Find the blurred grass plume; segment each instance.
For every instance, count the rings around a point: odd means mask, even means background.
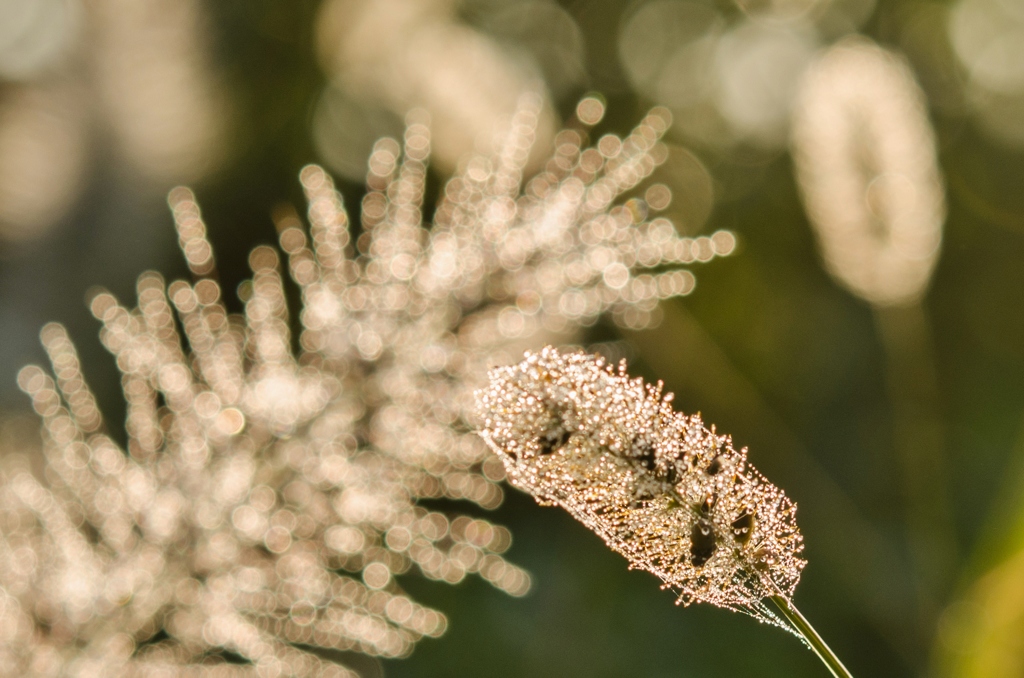
[[[74,345],[61,325],[47,324],[41,335],[53,372],[29,365],[18,376],[44,423],[44,464],[39,469],[28,456],[7,455],[0,473],[0,674],[47,676],[128,675],[234,675],[353,676],[339,650],[389,658],[407,655],[421,637],[441,635],[447,619],[406,596],[395,578],[411,571],[454,584],[473,572],[514,596],[528,591],[530,576],[501,556],[511,543],[508,530],[481,519],[422,508],[419,499],[463,499],[489,509],[500,504],[502,469],[472,430],[472,392],[488,365],[506,363],[522,349],[571,336],[606,312],[623,325],[639,328],[657,320],[657,300],[690,292],[694,277],[677,266],[729,254],[736,242],[728,231],[696,239],[678,237],[667,219],[649,218],[643,199],[618,200],[645,179],[666,154],[659,138],[669,125],[666,111],[654,110],[625,139],[605,134],[597,148],[586,148],[588,128],[604,115],[601,100],[585,98],[543,171],[522,185],[544,100],[525,95],[494,153],[469,156],[445,187],[430,228],[422,216],[431,135],[428,115],[410,112],[403,143],[382,138],[372,152],[358,238],[328,173],[308,165],[300,177],[308,202],[309,235],[294,210],[277,214],[280,245],[302,300],[299,337],[293,340],[278,252],[261,246],[249,255],[254,277],[239,287],[245,314],[228,313],[199,207],[191,190],[175,189],[168,198],[193,281],[166,282],[154,271],[139,278],[137,308],[131,311],[106,292],[95,293],[90,308],[103,325],[100,338],[117,360],[128,410],[126,450],[115,442],[86,383]]]

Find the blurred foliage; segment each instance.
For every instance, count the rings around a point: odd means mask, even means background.
[[[683,231],[732,229],[741,239],[737,255],[706,267],[692,296],[663,303],[664,321],[656,329],[623,335],[609,325],[593,328],[589,341],[613,341],[647,379],[663,378],[683,411],[698,411],[751,450],[751,461],[798,502],[809,562],[795,600],[857,676],[1024,676],[1024,545],[1024,471],[1024,299],[1024,154],[1020,121],[1023,60],[1013,46],[1024,12],[1013,0],[850,2],[708,0],[696,14],[675,13],[664,36],[647,33],[653,49],[669,50],[721,34],[741,53],[762,33],[730,34],[752,14],[776,46],[794,39],[802,56],[854,29],[907,56],[927,96],[947,192],[948,213],[940,258],[922,307],[944,445],[941,449],[957,560],[922,607],[907,524],[903,471],[894,440],[897,418],[880,315],[836,284],[823,270],[776,118],[743,118],[736,128],[736,110],[680,101],[667,182],[676,194],[671,214]],[[410,659],[366,666],[367,675],[412,676],[820,676],[818,661],[792,637],[714,608],[679,609],[649,574],[626,571],[625,562],[569,517],[514,492],[491,518],[511,528],[516,540],[508,556],[533,574],[536,589],[515,601],[473,579],[451,589],[408,578],[401,583],[417,598],[448,613],[450,629],[443,639],[422,643]],[[270,215],[279,202],[301,204],[297,170],[319,156],[315,123],[333,86],[371,135],[401,124],[393,101],[363,102],[322,69],[317,40],[320,3],[310,0],[225,0],[200,4],[210,29],[210,62],[229,105],[221,164],[195,184],[227,290],[248,276],[246,257],[252,245],[276,240]],[[37,331],[48,320],[64,322],[80,347],[86,373],[111,421],[124,416],[117,374],[81,299],[96,284],[130,300],[138,272],[154,267],[170,278],[185,275],[164,198],[167,185],[144,184],[106,143],[110,135],[94,122],[81,197],[38,239],[0,243],[0,404],[13,420],[29,406],[14,384],[19,366],[43,359]],[[547,79],[556,117],[566,117],[584,91],[601,91],[610,105],[598,132],[624,132],[669,89],[624,67],[619,42],[638,12],[680,8],[665,0],[565,0],[558,4],[521,0],[470,0],[451,8],[441,0],[423,0],[420,4],[483,36],[518,65]],[[775,71],[767,67],[758,77],[735,73],[739,107],[758,82],[771,88]],[[734,77],[719,61],[697,74],[705,78]],[[362,185],[350,179],[342,188],[350,205],[358,204]],[[0,98],[22,85],[20,70],[0,91]],[[978,45],[1009,45],[986,53]]]

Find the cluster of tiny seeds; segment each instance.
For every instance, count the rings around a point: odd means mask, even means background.
[[[616,372],[600,358],[580,353],[561,353],[550,347],[528,355],[519,365],[492,370],[490,386],[478,393],[484,438],[502,460],[512,484],[532,494],[539,502],[562,506],[629,560],[631,566],[650,571],[679,593],[679,603],[704,602],[746,612],[766,622],[784,625],[762,602],[766,596],[791,596],[805,562],[799,557],[803,540],[795,524],[795,504],[747,463],[746,449],[736,450],[728,438],[704,427],[700,417],[673,412],[670,394],[662,395],[662,385],[651,386],[627,376],[624,361]]]

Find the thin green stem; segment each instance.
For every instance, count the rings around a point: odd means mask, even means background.
[[[771,600],[779,609],[786,618],[807,642],[830,671],[835,678],[853,678],[849,671],[806,619],[789,600],[781,596],[771,596]]]

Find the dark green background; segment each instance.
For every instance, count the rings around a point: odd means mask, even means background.
[[[915,618],[901,466],[893,445],[893,410],[886,384],[886,356],[873,309],[841,288],[824,272],[797,193],[790,158],[784,153],[721,153],[695,148],[716,181],[717,204],[703,232],[728,227],[740,236],[736,255],[694,269],[699,284],[690,297],[664,302],[665,321],[644,333],[623,333],[606,324],[593,329],[590,339],[629,341],[633,373],[665,380],[682,411],[696,411],[750,449],[753,463],[798,502],[809,564],[794,599],[857,676],[923,675],[929,665],[941,617]],[[474,578],[452,588],[406,575],[401,583],[419,600],[448,614],[451,627],[441,640],[423,640],[409,660],[359,663],[368,674],[403,678],[437,676],[635,677],[824,676],[824,668],[795,638],[744,616],[702,606],[678,608],[652,575],[627,570],[625,561],[560,510],[540,507],[511,489],[504,505],[490,516],[515,534],[509,557],[532,573],[535,588],[523,599],[511,599]],[[990,561],[978,550],[998,541],[1023,457],[1019,442],[1024,408],[1024,153],[985,138],[966,114],[935,106],[932,111],[949,207],[941,256],[924,305],[934,360],[958,562],[939,593],[937,616]],[[297,170],[317,159],[308,133],[313,107],[325,80],[314,61],[312,32],[317,3],[306,0],[220,0],[209,3],[216,33],[216,59],[235,106],[228,165],[196,188],[228,291],[247,276],[246,256],[251,246],[275,241],[270,212],[280,201],[301,205]],[[63,321],[75,337],[90,381],[112,422],[123,417],[118,375],[82,302],[89,287],[100,284],[131,301],[136,275],[153,267],[169,278],[186,275],[162,196],[136,196],[97,142],[87,196],[58,229],[41,242],[1,252],[0,270],[0,405],[10,413],[28,408],[13,382],[18,366],[43,359],[36,336],[44,321]],[[556,102],[568,115],[580,95],[619,81],[613,39],[627,1],[563,2],[584,31],[589,81]],[[608,116],[599,129],[624,133],[653,104],[624,89],[611,89]],[[863,31],[885,46],[898,42],[909,1],[880,2]],[[860,536],[827,516],[852,509],[888,548],[883,559],[867,560]],[[851,503],[843,507],[825,505],[819,479],[828,477]],[[349,205],[358,204],[360,186],[343,184]]]

